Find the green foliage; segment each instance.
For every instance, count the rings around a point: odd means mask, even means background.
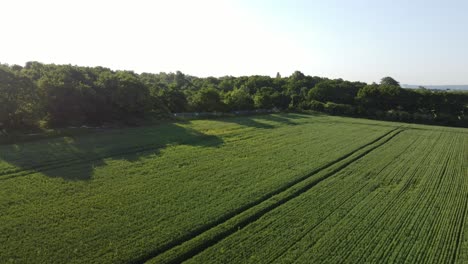
[[[164,105],[168,108],[170,112],[184,112],[188,110],[188,102],[186,97],[184,93],[179,90],[178,90],[170,88],[169,89],[163,90],[160,95],[160,97]]]
[[[193,110],[201,112],[205,111],[210,112],[219,112],[224,110],[225,106],[220,97],[218,90],[212,87],[206,87],[197,92],[191,99],[191,106]]]
[[[400,87],[400,86],[399,82],[394,79],[391,77],[384,77],[383,79],[382,77],[380,84],[382,85],[395,86]]]
[[[42,76],[38,81],[38,91],[41,97],[43,104],[48,115],[47,118],[51,124],[60,126],[65,125],[78,125],[82,123],[87,119],[83,107],[86,102],[85,96],[90,88],[87,84],[78,79],[78,81],[71,76],[72,74],[79,75],[73,68],[58,68]]]
[[[254,102],[255,108],[260,109],[269,109],[273,108],[273,102],[271,94],[273,93],[273,89],[269,87],[264,87],[258,91],[254,96]]]
[[[336,115],[340,115],[351,116],[356,114],[356,110],[352,105],[342,104],[338,104],[330,102],[327,102],[324,106],[324,111],[331,114]]]
[[[137,75],[132,72],[120,71],[115,74],[116,82],[116,86],[112,87],[105,87],[113,90],[111,93],[111,99],[113,104],[117,107],[118,111],[130,115],[136,114],[137,115],[143,115],[149,108],[149,91],[147,87],[139,80]]]
[[[273,88],[269,87],[264,87],[257,91],[253,98],[255,108],[260,109],[270,109],[275,108],[282,109],[286,109],[290,103],[290,98],[274,90]]]
[[[325,109],[325,104],[321,102],[313,100],[312,99],[309,103],[309,109],[317,111],[324,111]]]
[[[0,67],[0,131],[5,127],[10,127],[17,128],[33,126],[35,125],[39,113],[37,112],[39,108],[37,103],[38,99],[36,86],[30,79],[12,71],[6,67]]]
[[[303,96],[294,94],[290,96],[290,101],[289,108],[292,109],[308,109],[308,101],[306,100],[304,100]]]
[[[38,90],[41,97],[50,124],[59,126],[72,125],[79,125],[89,123],[99,123],[105,121],[126,119],[125,118],[142,116],[151,109],[151,100],[148,88],[139,79],[137,75],[132,72],[126,72],[122,71],[116,72],[105,70],[98,72],[88,69],[69,66],[55,67],[50,70],[38,80]]]
[[[202,112],[247,111],[254,109],[280,109],[303,110],[312,109],[346,115],[350,114],[373,118],[392,119],[396,118],[393,112],[403,111],[408,114],[403,118],[397,117],[399,121],[432,123],[459,126],[468,126],[466,120],[468,92],[431,91],[423,88],[416,90],[402,89],[397,81],[389,77],[383,78],[380,85],[345,81],[341,79],[332,80],[325,78],[308,76],[297,70],[291,76],[283,78],[279,74],[275,77],[257,75],[237,77],[232,76],[199,78],[178,71],[174,73],[145,73],[139,74],[129,71],[114,71],[101,67],[83,67],[68,65],[43,64],[38,62],[28,62],[24,67],[17,65],[0,65],[2,76],[0,83],[3,91],[3,107],[0,107],[0,121],[7,129],[25,127],[44,122],[53,127],[65,126],[99,125],[115,122],[136,123],[132,121],[157,116],[166,116],[170,113],[193,111]],[[327,109],[310,101],[343,105],[350,105],[353,109],[338,109],[332,105]]]
[[[354,99],[358,92],[359,86],[353,84],[349,82],[337,81],[328,80],[319,83],[309,91],[308,95],[309,99],[324,102],[332,101],[331,102],[346,104],[350,104],[354,103]]]
[[[389,110],[394,109],[399,105],[399,99],[403,89],[398,86],[390,85],[379,85],[374,84],[370,85],[367,85],[361,89],[359,91],[356,98],[361,104],[368,108],[373,109]]]
[[[284,94],[279,92],[276,92],[272,94],[272,99],[274,107],[278,109],[286,109],[290,103],[291,102],[291,98]]]
[[[385,118],[388,120],[400,121],[403,122],[411,120],[413,118],[409,113],[405,111],[394,110],[390,110],[386,112],[386,114]]]
[[[252,110],[254,107],[254,102],[250,94],[245,90],[247,89],[239,89],[239,88],[231,91],[226,94],[225,97],[224,101],[228,108],[228,109],[233,110]]]
[[[284,86],[284,91],[287,95],[292,96],[296,94],[299,94],[302,88],[304,88],[309,89],[315,85],[315,84],[308,79],[303,73],[299,71],[295,71],[287,80],[287,82]]]

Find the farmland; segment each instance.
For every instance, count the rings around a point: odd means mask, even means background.
[[[246,263],[287,262],[314,263],[323,262],[336,263],[389,262],[462,263],[468,261],[468,178],[468,130],[365,120],[324,115],[274,114],[260,116],[172,122],[159,125],[106,131],[73,137],[62,137],[0,146],[0,262],[149,263]]]

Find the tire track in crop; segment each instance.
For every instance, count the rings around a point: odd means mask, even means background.
[[[330,214],[325,217],[323,221],[305,230],[303,234],[287,247],[283,249],[279,255],[273,260],[268,263],[274,263],[278,259],[282,257],[288,253],[291,249],[295,247],[297,243],[304,239],[305,237],[309,236],[311,232],[323,224],[328,218],[328,216],[333,214],[335,212],[331,212]],[[334,225],[337,226],[340,222],[361,204],[364,200],[354,205],[352,208],[348,209],[346,215],[339,221]],[[379,171],[373,174],[378,175],[388,167],[392,165],[397,156],[395,158],[387,162],[385,166],[379,169]],[[399,156],[408,150],[407,149],[417,142],[413,141],[410,145],[406,146],[406,148],[399,152]],[[306,247],[309,249],[313,247],[317,244],[319,240],[317,240]],[[370,192],[368,196],[372,195],[376,190]],[[293,258],[298,259],[300,255],[297,255]],[[389,201],[387,206],[390,206],[392,201]],[[340,205],[340,207],[344,205],[344,203]],[[370,182],[366,183],[370,185]],[[395,196],[398,197],[398,194]]]
[[[344,229],[339,234],[339,236],[347,236],[358,237],[355,241],[364,241],[362,238],[368,234],[365,232],[356,232],[357,229],[360,230],[359,228],[369,230],[378,224],[379,221],[384,218],[386,213],[395,205],[404,193],[404,190],[401,189],[396,192],[382,193],[377,192],[375,195],[377,196],[379,206],[370,207],[370,202],[377,198],[372,198],[368,201],[368,197],[373,194],[369,192],[369,195],[360,202],[361,206],[360,210],[365,210],[360,212],[361,215],[366,215],[366,219],[371,217],[372,221],[368,223],[364,223],[358,222],[353,228],[348,230]],[[333,229],[327,231],[327,235],[324,235],[308,247],[309,249],[317,247],[317,246],[323,238],[329,238],[329,234],[333,234],[336,235],[334,228],[338,228],[342,225],[344,225],[345,218],[352,211],[350,210],[347,215],[334,225]],[[395,160],[414,144],[418,141],[414,140],[411,144],[401,151],[392,159],[378,172],[374,175],[379,175],[387,168],[393,165]],[[333,256],[337,256],[338,252],[335,250],[342,247],[340,246],[349,242],[343,239],[339,244],[327,245],[330,249],[329,253]],[[348,254],[340,257],[340,259],[345,259],[352,254],[352,250],[350,248],[356,247],[356,244],[350,244],[347,248]],[[391,177],[391,175],[387,173],[383,178]],[[326,248],[328,247],[323,244],[318,247]],[[402,166],[399,170],[405,170]],[[323,250],[319,252],[327,252]],[[303,254],[307,251],[306,249]]]
[[[328,163],[297,179],[265,195],[261,198],[237,209],[213,222],[205,225],[164,245],[159,247],[153,251],[130,262],[131,263],[143,263],[151,260],[160,263],[179,263],[192,257],[198,254],[207,248],[217,243],[226,237],[234,233],[238,230],[255,221],[265,214],[305,192],[327,178],[335,174],[362,157],[388,142],[405,129],[395,128],[368,143],[333,161]],[[310,180],[315,175],[324,170],[326,174],[317,179]],[[187,250],[183,246],[187,244]]]
[[[375,222],[364,222],[358,221],[359,224],[350,229],[343,229],[338,232],[334,229],[343,225],[344,219],[349,215],[353,215],[357,214],[351,212],[355,209],[364,215],[378,219],[382,216],[381,208],[374,206],[370,206],[371,202],[369,201],[378,201],[374,204],[379,204],[385,209],[391,207],[394,200],[398,198],[399,194],[381,192],[376,188],[360,201],[350,209],[346,206],[347,214],[337,221],[333,223],[333,228],[321,227],[320,226],[315,230],[306,230],[311,233],[304,234],[304,237],[310,237],[304,241],[307,241],[301,249],[302,253],[296,253],[295,255],[287,257],[288,261],[294,259],[299,259],[299,256],[306,254],[311,254],[320,259],[320,253],[323,261],[323,253],[327,252],[329,256],[327,260],[332,256],[334,256],[341,260],[345,258],[340,255],[339,257],[333,253],[341,244],[346,243],[346,239],[341,240],[340,238],[350,236],[349,234],[352,233],[352,237],[359,235],[366,234],[366,232],[356,234],[356,227],[362,228],[366,226],[371,226],[375,224]],[[391,177],[392,176],[386,172],[384,176],[380,176],[380,173],[393,164],[395,159],[399,158],[402,153],[413,144],[417,141],[415,140],[403,150],[396,154],[392,154],[394,158],[387,160],[386,165],[377,172],[373,173],[374,177],[375,178],[369,179],[379,186],[384,179]],[[320,262],[318,259],[310,260],[306,257],[307,261],[314,262]],[[393,197],[392,200],[386,200],[382,197]],[[329,225],[331,222],[324,222],[323,225]],[[330,262],[339,262],[338,259]],[[338,245],[336,241],[341,241]],[[381,204],[385,201],[385,205]],[[321,248],[323,250],[316,250]],[[286,254],[292,254],[284,252]]]
[[[427,144],[420,143],[420,145],[427,146],[426,150],[417,152],[422,153],[427,157],[422,157],[424,162],[419,162],[414,160],[413,164],[419,164],[415,171],[423,181],[419,183],[419,187],[415,190],[417,195],[411,195],[407,198],[402,197],[401,202],[402,207],[396,207],[393,211],[398,214],[390,213],[388,219],[393,222],[383,221],[377,230],[384,230],[386,226],[392,226],[392,235],[382,240],[368,239],[374,237],[381,237],[373,232],[367,236],[367,239],[352,239],[356,241],[366,241],[353,247],[359,248],[366,244],[369,245],[379,244],[378,247],[370,247],[378,250],[368,251],[369,246],[359,252],[362,257],[353,260],[345,259],[345,262],[392,262],[425,263],[432,262],[436,263],[445,262],[452,259],[447,254],[453,254],[454,242],[449,238],[459,233],[453,231],[440,233],[443,228],[437,230],[436,226],[444,226],[439,220],[445,218],[458,222],[455,226],[459,228],[458,214],[459,214],[457,209],[457,216],[447,215],[447,211],[445,210],[440,214],[441,218],[428,219],[430,215],[434,215],[435,212],[427,211],[425,208],[438,211],[430,206],[435,204],[436,200],[432,201],[433,198],[444,199],[443,203],[437,202],[441,207],[446,209],[449,204],[453,197],[459,197],[450,191],[450,197],[434,191],[445,191],[455,189],[456,184],[449,178],[434,177],[421,177],[421,175],[429,175],[427,171],[437,174],[445,175],[448,167],[453,167],[447,164],[447,161],[454,162],[453,156],[448,158],[437,167],[437,173],[435,173],[433,167],[428,167],[427,164],[433,164],[440,161],[439,156],[433,154],[436,149],[435,141],[439,145],[446,145],[448,149],[456,149],[456,142],[439,142],[440,136],[431,144]],[[421,260],[428,252],[437,247],[438,243],[442,246],[437,252],[442,252],[433,256],[439,260]],[[412,238],[420,238],[426,237],[431,239],[423,239],[422,244],[417,247],[415,246],[416,242],[407,239]],[[462,203],[456,202],[458,208],[463,208],[465,200]],[[382,250],[387,251],[384,258],[383,253],[378,253]],[[412,189],[411,185],[401,189]],[[445,182],[444,186],[440,186],[440,182]],[[406,180],[413,185],[413,180]],[[404,232],[413,234],[409,237]],[[372,255],[372,259],[364,258]],[[399,239],[404,237],[404,242]],[[436,228],[436,232],[430,230]],[[365,255],[361,252],[368,252]],[[393,259],[388,259],[388,257],[393,257]],[[428,223],[422,224],[427,221]]]

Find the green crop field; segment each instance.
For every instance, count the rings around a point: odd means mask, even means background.
[[[0,263],[205,263],[400,263],[468,263],[468,129],[416,125],[319,115],[291,114],[273,114],[258,116],[172,122],[154,126],[98,131],[80,136],[53,138],[0,146]]]

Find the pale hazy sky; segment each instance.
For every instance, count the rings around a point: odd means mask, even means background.
[[[468,1],[404,0],[383,1],[375,0],[325,0],[321,1],[237,0],[174,0],[170,1],[118,0],[109,1],[101,0],[3,0],[0,6],[0,21],[2,26],[0,42],[0,62],[23,65],[27,61],[88,66],[103,66],[115,69],[125,69],[140,72],[180,71],[195,76],[251,75],[256,74],[273,76],[278,72],[287,77],[296,69],[310,75],[373,82],[388,74],[403,83],[418,84],[468,84]]]

